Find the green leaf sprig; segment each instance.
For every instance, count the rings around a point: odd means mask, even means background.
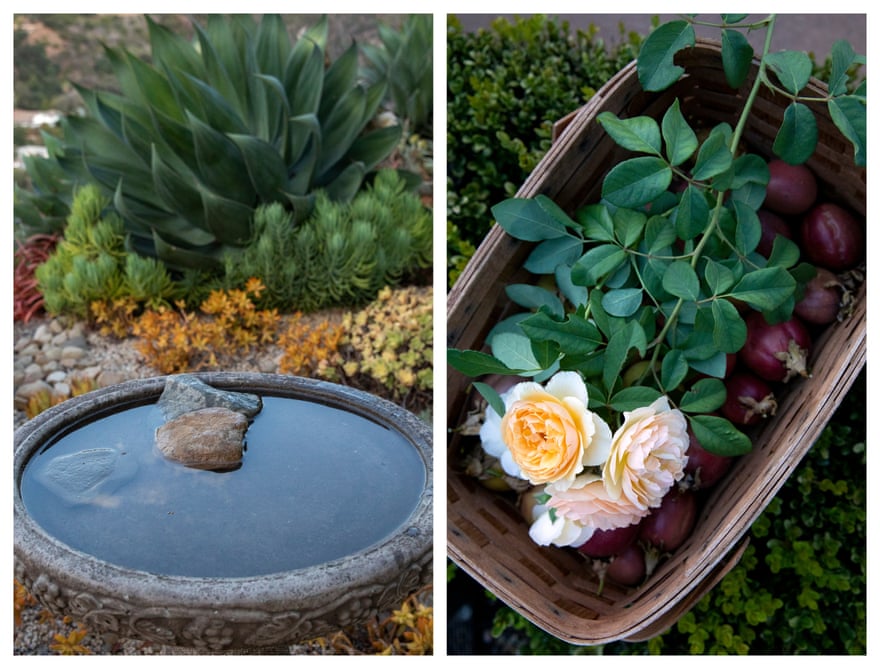
[[[722,122],[703,134],[689,123],[676,99],[659,120],[646,116],[622,118],[605,111],[596,118],[615,143],[635,154],[612,167],[603,180],[600,202],[586,205],[570,216],[546,196],[506,199],[491,210],[496,220],[510,236],[535,244],[525,263],[526,270],[554,278],[556,291],[540,286],[509,285],[507,298],[525,310],[495,325],[487,340],[490,352],[448,350],[448,364],[465,375],[508,374],[543,380],[560,370],[578,370],[587,382],[591,407],[612,424],[620,420],[619,413],[647,405],[662,394],[688,416],[690,427],[705,449],[724,455],[738,455],[750,451],[751,440],[727,419],[713,414],[725,403],[727,356],[738,352],[746,341],[746,326],[740,311],[743,304],[762,313],[770,323],[790,319],[802,286],[813,276],[816,269],[800,261],[796,244],[778,236],[767,258],[756,251],[762,232],[757,212],[762,204],[770,173],[764,157],[742,151],[741,139],[760,87],[767,87],[791,99],[772,149],[791,164],[805,161],[815,150],[814,117],[800,96],[813,71],[806,54],[769,51],[776,15],[752,22],[740,15],[723,15],[718,26],[722,33],[722,65],[729,84],[738,88],[748,80],[754,53],[741,31],[766,28],[763,53],[735,127]],[[644,89],[657,92],[674,84],[685,71],[673,62],[676,53],[695,44],[693,16],[659,26],[644,42],[636,65]],[[864,164],[864,83],[851,92],[847,72],[859,59],[841,42],[834,46],[827,104],[838,128],[854,144],[856,164]],[[504,406],[488,386],[478,387],[492,406]]]

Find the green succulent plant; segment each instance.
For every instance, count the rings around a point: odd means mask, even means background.
[[[91,303],[95,301],[110,301],[121,298],[131,298],[151,308],[171,302],[178,296],[178,290],[162,262],[152,258],[142,257],[126,249],[126,236],[122,221],[116,213],[107,209],[108,199],[102,195],[96,185],[90,184],[78,190],[72,202],[63,240],[58,244],[49,258],[35,269],[38,288],[43,296],[46,310],[52,314],[71,314],[81,318],[89,317]]]
[[[388,78],[388,96],[397,115],[408,122],[410,132],[430,134],[432,126],[433,96],[433,17],[429,14],[417,14],[408,16],[399,30],[387,24],[380,24],[378,29],[381,44],[376,45],[370,44],[364,45],[364,53],[367,63],[363,74],[367,80],[376,82]]]
[[[433,238],[431,213],[422,203],[417,194],[407,189],[407,182],[395,169],[380,169],[374,180],[349,202],[334,202],[320,192],[312,215],[300,225],[293,225],[290,214],[277,203],[259,206],[254,215],[255,239],[246,249],[226,256],[225,280],[230,287],[241,285],[250,277],[259,277],[267,288],[259,300],[262,308],[309,311],[332,306],[361,304],[373,299],[382,287],[417,279],[419,273],[431,265]]]
[[[328,26],[326,16],[292,41],[280,16],[264,16],[258,24],[250,15],[211,15],[203,27],[194,22],[195,39],[189,40],[147,18],[151,50],[150,63],[137,58],[123,48],[104,48],[119,84],[119,94],[78,87],[88,114],[63,119],[64,141],[49,152],[64,170],[81,182],[94,181],[110,194],[137,251],[163,259],[171,268],[221,268],[223,255],[230,249],[246,246],[251,241],[254,210],[261,204],[277,202],[293,212],[294,220],[303,220],[313,208],[318,190],[337,202],[351,200],[369,172],[395,149],[401,135],[398,125],[373,129],[369,126],[385,96],[385,80],[365,85],[358,80],[359,46],[354,42],[338,59],[326,65]]]

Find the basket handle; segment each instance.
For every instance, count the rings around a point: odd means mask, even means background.
[[[671,609],[658,619],[623,640],[630,642],[639,642],[646,641],[661,634],[669,629],[712,589],[738,564],[749,543],[749,537],[746,533],[732,549],[726,558],[722,561],[704,578],[700,584],[689,593]]]

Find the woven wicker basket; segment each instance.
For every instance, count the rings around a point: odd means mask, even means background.
[[[852,317],[829,328],[814,344],[812,378],[791,382],[781,395],[779,413],[753,433],[754,450],[740,459],[704,501],[693,535],[638,588],[625,588],[606,582],[600,594],[596,577],[575,551],[534,545],[514,501],[490,491],[454,468],[461,438],[451,429],[448,450],[447,540],[449,557],[499,598],[546,631],[572,644],[592,645],[621,640],[646,640],[670,627],[735,565],[746,546],[748,529],[766,507],[812,445],[864,365],[866,357],[866,284],[861,284]],[[560,124],[556,142],[517,193],[521,198],[545,194],[570,213],[584,204],[598,201],[603,176],[614,164],[632,155],[618,148],[595,121],[597,114],[608,110],[622,117],[649,115],[659,118],[677,96],[690,123],[735,123],[745,98],[726,87],[718,44],[702,41],[676,58],[688,74],[674,87],[660,94],[645,94],[640,87],[634,63],[619,72],[582,108]],[[514,240],[495,225],[447,297],[448,346],[461,349],[480,349],[491,326],[508,315],[504,289],[508,283],[534,281],[521,267],[533,245]],[[820,182],[820,197],[838,202],[865,217],[866,170],[854,167],[851,144],[840,136],[824,106],[814,106],[819,129],[819,147],[808,163]],[[743,138],[752,151],[769,156],[786,102],[762,90]],[[463,424],[471,381],[451,368],[447,375],[447,418],[450,429]],[[808,95],[824,93],[823,83],[812,81]],[[741,90],[748,90],[758,68],[755,62],[750,79]]]

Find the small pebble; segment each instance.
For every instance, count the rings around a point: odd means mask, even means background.
[[[81,358],[85,355],[85,351],[82,348],[75,346],[68,345],[63,347],[61,354],[61,359],[77,359]]]
[[[259,371],[265,373],[276,373],[278,369],[278,364],[272,359],[262,359],[257,362]]]
[[[96,381],[102,387],[113,385],[124,382],[132,377],[117,370],[102,370],[98,375]]]
[[[85,337],[81,334],[75,335],[70,333],[66,340],[68,346],[73,346],[84,350],[88,348],[88,344]]]
[[[45,344],[50,342],[53,336],[52,332],[46,324],[41,324],[34,333],[33,340],[41,344]]]
[[[25,378],[24,382],[29,383],[34,382],[41,379],[43,374],[42,367],[38,364],[32,363],[27,365],[24,370]]]
[[[88,380],[92,380],[96,379],[101,372],[101,367],[98,365],[91,365],[93,366],[86,367],[80,370],[77,374],[78,378],[82,378]]]
[[[45,380],[49,383],[52,384],[58,383],[67,380],[67,373],[61,370],[56,370],[47,375]]]
[[[23,354],[30,355],[32,356],[40,352],[41,348],[40,343],[32,341],[20,352]]]

